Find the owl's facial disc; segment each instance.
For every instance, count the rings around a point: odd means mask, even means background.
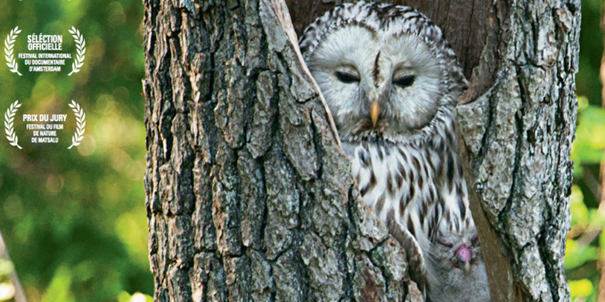
[[[444,94],[443,66],[432,49],[420,38],[414,34],[400,33],[376,32],[371,28],[350,23],[327,34],[307,60],[311,72],[318,84],[327,102],[338,128],[342,140],[364,140],[391,139],[397,141],[413,135],[423,128],[428,127],[442,106],[441,99]]]
[[[380,66],[382,76],[385,82],[389,81],[389,96],[384,107],[385,117],[391,120],[388,126],[394,130],[392,136],[404,137],[413,132],[428,126],[442,106],[441,100],[444,94],[443,75],[443,67],[433,50],[420,38],[411,34],[386,34],[382,37],[381,58]]]

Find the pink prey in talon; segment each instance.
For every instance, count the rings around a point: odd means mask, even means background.
[[[466,274],[469,274],[470,270],[471,253],[468,246],[467,245],[463,243],[456,251],[455,255],[456,254],[458,265]]]

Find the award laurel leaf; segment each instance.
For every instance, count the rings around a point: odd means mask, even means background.
[[[67,75],[70,76],[74,73],[76,73],[80,71],[80,69],[83,65],[85,57],[85,53],[86,49],[85,44],[86,46],[85,40],[81,34],[79,30],[72,26],[72,29],[68,31],[73,36],[76,43],[77,48],[76,51],[77,54],[75,59],[72,65],[72,72]]]
[[[23,76],[22,75],[18,70],[18,65],[14,59],[13,52],[14,44],[18,35],[21,31],[17,26],[10,32],[5,41],[5,50],[4,48],[5,54],[5,58],[7,62],[8,63],[6,63],[12,73],[16,73],[20,76]]]
[[[7,138],[12,146],[16,146],[20,149],[22,149],[22,147],[18,145],[18,138],[14,132],[13,129],[14,124],[13,123],[14,118],[13,118],[16,114],[18,109],[21,105],[20,103],[19,105],[18,100],[14,102],[14,103],[10,105],[5,114],[5,133],[7,134]]]
[[[76,116],[77,125],[76,132],[75,132],[73,137],[72,138],[72,145],[67,149],[71,149],[74,146],[79,146],[84,136],[86,122],[85,124],[85,114],[82,108],[80,108],[79,104],[72,100],[73,101],[69,105]]]

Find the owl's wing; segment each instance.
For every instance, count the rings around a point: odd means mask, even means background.
[[[408,269],[411,279],[417,283],[419,289],[426,298],[426,264],[419,244],[415,237],[409,232],[407,228],[398,223],[395,217],[395,211],[390,210],[387,215],[387,219],[386,221],[389,232],[401,245],[406,252],[408,260]]]

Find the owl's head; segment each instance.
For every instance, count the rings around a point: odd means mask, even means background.
[[[306,30],[300,44],[306,63],[324,95],[343,141],[382,140],[397,142],[430,136],[439,120],[450,120],[453,108],[464,88],[466,82],[454,54],[443,37],[442,31],[424,16],[412,8],[383,4],[358,2],[337,7],[320,18]]]

